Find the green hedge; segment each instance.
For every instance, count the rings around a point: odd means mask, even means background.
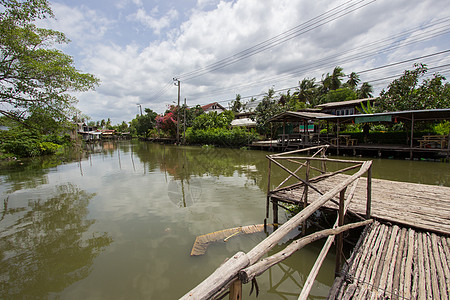
[[[258,136],[255,132],[249,132],[242,128],[234,128],[230,129],[220,128],[214,128],[193,130],[192,128],[188,128],[186,132],[186,139],[188,143],[193,144],[207,144],[219,146],[238,147],[246,146],[256,140]]]

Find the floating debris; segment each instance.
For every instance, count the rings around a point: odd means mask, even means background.
[[[264,224],[259,224],[255,225],[242,226],[218,231],[199,236],[197,236],[190,254],[191,256],[195,256],[204,255],[206,252],[208,245],[214,242],[221,241],[227,242],[231,237],[243,234],[250,234],[264,231]],[[271,224],[266,226],[272,226]]]

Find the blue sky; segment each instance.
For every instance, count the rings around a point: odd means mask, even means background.
[[[177,87],[173,85],[173,77],[181,79],[181,99],[186,98],[188,105],[205,104],[217,101],[226,106],[238,93],[243,97],[262,94],[272,87],[276,90],[297,86],[299,81],[307,76],[319,79],[338,65],[344,68],[345,73],[363,71],[450,49],[450,13],[447,0],[377,0],[330,1],[326,0],[244,0],[226,1],[204,0],[162,1],[128,0],[55,0],[51,2],[56,19],[40,21],[39,25],[62,31],[71,39],[71,43],[63,46],[63,51],[73,56],[77,69],[94,74],[102,81],[97,90],[75,95],[79,98],[78,108],[94,121],[111,118],[113,124],[130,121],[138,112],[138,104],[160,113],[177,100]],[[393,76],[411,67],[416,60],[389,67],[361,73],[361,80],[371,82],[377,93],[391,81]],[[417,60],[426,64],[445,75],[450,75],[450,56],[446,53]],[[303,29],[297,36],[287,36],[292,28]],[[250,52],[262,46],[271,46],[263,51]],[[270,44],[281,37],[286,39]],[[212,65],[219,62],[226,64]]]

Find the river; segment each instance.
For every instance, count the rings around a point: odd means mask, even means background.
[[[177,299],[202,281],[227,258],[239,251],[248,251],[266,237],[265,233],[232,237],[228,241],[211,244],[203,256],[191,257],[190,252],[196,236],[238,226],[263,223],[265,213],[265,198],[267,186],[267,152],[246,150],[172,146],[136,141],[124,141],[90,145],[87,152],[77,152],[67,156],[56,156],[8,162],[0,164],[0,192],[2,201],[0,211],[0,299],[47,298],[74,299]],[[272,268],[257,279],[260,292],[258,299],[296,299],[321,246],[320,242],[303,249],[282,263]],[[450,164],[437,162],[374,159],[373,176],[377,178],[450,186]],[[321,270],[311,293],[311,299],[322,299],[326,297],[334,277],[334,256],[330,254]],[[251,284],[244,286],[245,299],[255,298],[255,293],[248,297]],[[282,181],[281,172],[274,172],[271,182]],[[285,221],[288,216],[284,214],[280,219]],[[282,248],[280,244],[271,254]],[[293,232],[290,237],[295,237],[299,232]]]

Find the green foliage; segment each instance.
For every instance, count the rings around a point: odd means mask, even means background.
[[[188,128],[186,131],[186,139],[188,143],[193,144],[203,144],[220,146],[235,147],[241,147],[247,145],[253,141],[257,140],[257,134],[253,132],[249,132],[242,128],[235,127],[231,129],[221,128],[216,128],[198,129]]]
[[[337,88],[339,89],[331,90],[321,98],[320,102],[321,104],[325,103],[334,102],[339,102],[344,101],[353,100],[357,99],[357,93],[353,90],[350,88]]]
[[[372,114],[374,113],[374,109],[370,102],[369,100],[365,106],[363,102],[361,102],[361,107],[356,107],[357,110],[362,114]]]
[[[434,126],[434,132],[439,135],[449,135],[450,131],[450,121],[444,121]]]
[[[0,146],[0,151],[3,155],[21,157],[30,157],[44,155],[54,154],[60,150],[63,145],[68,145],[71,143],[69,135],[58,136],[56,135],[41,135],[37,130],[31,129],[21,126],[16,126],[7,131],[0,131],[0,137],[1,141]]]
[[[234,113],[238,113],[243,109],[243,105],[240,100],[241,100],[241,96],[242,95],[238,94],[236,95],[236,99],[232,101],[231,108],[231,109]]]
[[[66,44],[68,40],[63,33],[56,31],[37,27],[34,23],[37,19],[42,19],[48,17],[53,17],[49,2],[45,0],[22,1],[8,0],[2,0],[0,11],[0,103],[3,104],[0,113],[9,118],[22,122],[28,117],[33,116],[28,120],[39,128],[42,118],[47,120],[52,119],[56,122],[64,122],[76,113],[75,107],[76,99],[69,92],[79,92],[93,89],[100,81],[91,74],[82,73],[75,68],[73,58],[53,46],[60,44]],[[46,126],[51,123],[46,121]]]
[[[234,113],[231,111],[225,111],[219,114],[214,111],[208,113],[199,115],[193,122],[193,126],[192,126],[194,130],[203,130],[213,128],[229,128],[234,117]]]
[[[425,64],[415,64],[415,69],[411,70],[406,70],[402,76],[390,83],[386,91],[382,90],[379,98],[377,102],[377,108],[378,112],[393,111],[431,109],[446,108],[450,107],[450,86],[448,83],[444,84],[445,78],[439,74],[435,74],[430,78],[424,80],[420,83],[421,78],[427,73],[428,70]]]
[[[257,125],[256,126],[258,133],[271,137],[276,133],[277,127],[278,126],[274,126],[267,122],[267,120],[280,113],[287,110],[287,108],[281,105],[274,99],[275,93],[273,88],[268,90],[268,91],[256,108],[255,111],[256,121]]]
[[[148,108],[144,108],[145,114],[141,115],[137,115],[136,118],[131,121],[129,130],[134,134],[145,137],[147,136],[147,132],[151,129],[155,128],[156,124],[157,113]],[[123,122],[121,126],[122,131],[123,130],[128,129],[125,122]],[[102,122],[104,121],[103,119]]]

